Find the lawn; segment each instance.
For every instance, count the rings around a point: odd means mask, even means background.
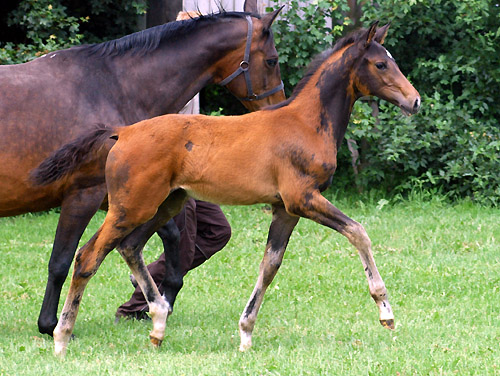
[[[233,236],[227,247],[202,266],[188,274],[172,315],[168,321],[165,341],[159,350],[149,345],[150,322],[123,321],[113,324],[115,310],[132,292],[128,268],[116,251],[111,253],[86,289],[74,331],[77,338],[70,342],[66,359],[54,357],[51,337],[39,334],[36,323],[45,287],[48,261],[58,216],[56,212],[0,219],[0,375],[155,375],[470,375],[500,375],[500,209],[479,207],[469,202],[450,204],[440,198],[388,201],[367,195],[362,201],[355,197],[333,200],[341,210],[364,225],[372,240],[375,260],[388,289],[396,320],[395,331],[385,330],[378,322],[378,311],[369,293],[362,266],[355,249],[339,234],[306,220],[301,220],[291,239],[282,267],[266,295],[255,328],[252,349],[245,353],[239,353],[238,320],[255,283],[271,216],[265,206],[223,208],[233,228]],[[159,239],[155,237],[147,245],[144,256],[149,263],[161,253]],[[98,213],[82,239],[87,240],[103,220],[105,213]]]

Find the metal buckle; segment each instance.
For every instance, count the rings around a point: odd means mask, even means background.
[[[244,60],[242,62],[241,60],[240,67],[244,73],[245,72],[248,71],[249,67],[249,62]]]

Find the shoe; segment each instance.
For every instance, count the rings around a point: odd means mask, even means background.
[[[132,284],[134,288],[137,288],[138,284],[136,279],[135,278],[131,273],[129,277]]]
[[[126,313],[117,312],[115,316],[115,323],[119,322],[121,318],[128,320],[135,320],[142,321],[140,320],[148,321],[152,321],[151,317],[147,314],[147,311],[138,311],[134,312]]]

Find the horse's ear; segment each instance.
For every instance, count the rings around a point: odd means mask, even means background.
[[[377,29],[377,30],[375,34],[374,40],[378,42],[379,44],[383,44],[389,28],[390,24],[390,21],[389,23]]]
[[[257,14],[258,13],[257,4],[257,0],[245,0],[244,7],[244,12],[253,13]]]
[[[277,16],[283,8],[285,6],[284,5],[282,6],[276,10],[270,13],[268,13],[263,16],[262,17],[262,22],[264,26],[264,30],[268,30],[270,29],[272,24]]]
[[[372,23],[370,27],[366,33],[366,36],[365,47],[368,47],[372,41],[376,33],[377,26],[379,22],[378,20],[373,23]]]

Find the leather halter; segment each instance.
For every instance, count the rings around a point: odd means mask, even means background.
[[[253,92],[251,80],[249,71],[250,65],[250,53],[253,30],[253,25],[251,17],[247,15],[246,18],[248,25],[247,37],[245,50],[244,57],[239,66],[233,73],[217,84],[224,86],[231,82],[235,78],[243,72],[246,83],[247,89],[247,97],[238,98],[239,100],[244,101],[253,101],[260,100],[278,92],[284,88],[284,85],[282,81],[278,86],[268,91],[258,95]]]

